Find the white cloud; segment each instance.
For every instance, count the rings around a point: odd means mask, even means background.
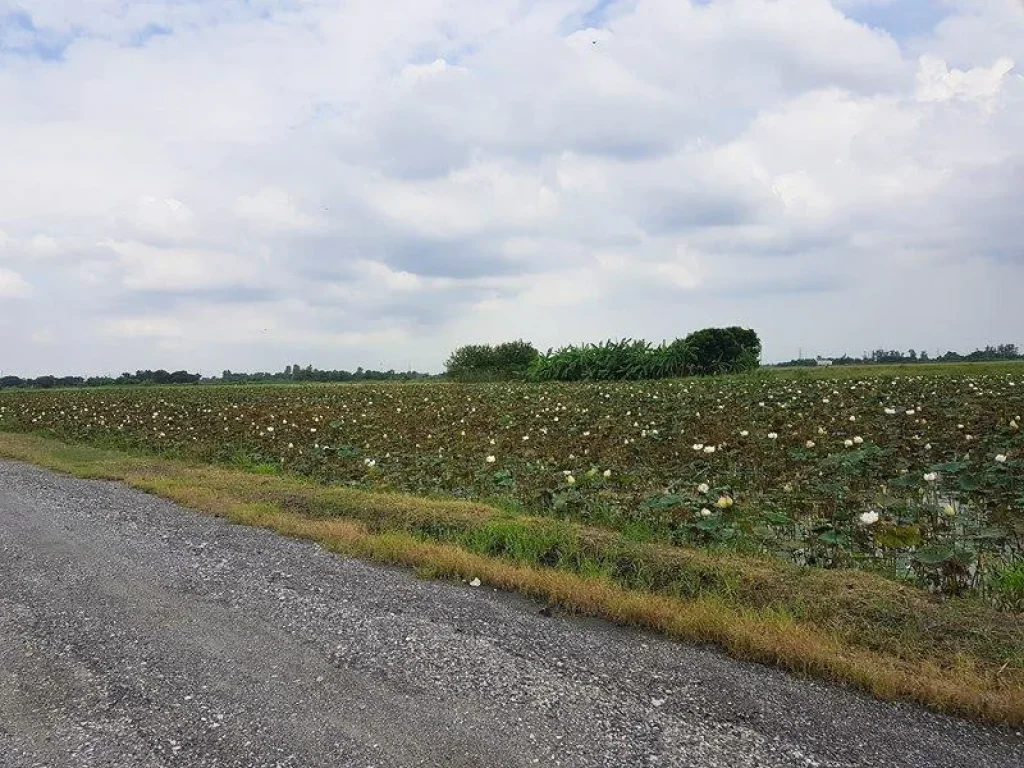
[[[416,274],[402,270],[395,270],[382,263],[371,261],[360,261],[354,265],[357,271],[365,277],[366,281],[376,288],[402,293],[407,292],[412,292],[422,289],[425,283],[434,281],[428,281]]]
[[[442,178],[414,182],[391,180],[367,188],[368,200],[380,215],[420,235],[431,237],[473,236],[495,232],[530,231],[551,222],[558,214],[558,195],[535,171],[529,172],[492,162],[482,162],[453,172]]]
[[[32,252],[39,256],[47,256],[55,254],[60,251],[60,246],[54,238],[46,235],[38,234],[31,238],[29,245]]]
[[[949,68],[944,60],[930,56],[922,56],[920,65],[917,96],[919,100],[927,102],[942,102],[958,99],[983,104],[991,111],[995,100],[1002,90],[1004,79],[1014,68],[1014,61],[1008,57],[1001,57],[990,67],[976,67],[967,71]]]
[[[123,318],[102,322],[100,332],[104,335],[129,339],[178,338],[182,336],[183,332],[180,326],[171,320],[149,317],[139,317],[135,318]]]
[[[188,240],[196,235],[196,215],[185,203],[172,197],[159,198],[152,195],[143,195],[137,200],[133,210],[124,212],[111,226],[120,231],[131,232],[148,239],[179,241]]]
[[[42,345],[47,345],[55,343],[57,341],[57,337],[51,329],[45,328],[41,328],[33,331],[29,334],[29,339],[33,344]]]
[[[0,269],[0,299],[23,298],[27,298],[33,295],[33,290],[31,285],[20,275],[12,270],[4,269]]]
[[[1007,328],[1024,327],[1024,308],[1005,287],[1024,278],[1016,212],[1024,187],[1024,79],[1011,64],[1024,60],[1024,6],[1014,0],[949,0],[939,24],[899,37],[854,21],[846,13],[901,12],[890,0],[636,0],[612,3],[594,18],[592,1],[383,0],[376,3],[274,0],[239,3],[101,0],[8,2],[32,16],[38,35],[19,33],[16,53],[0,50],[0,145],[5,149],[0,214],[0,296],[19,296],[19,321],[0,316],[9,364],[25,370],[158,367],[273,368],[305,358],[320,365],[439,367],[451,345],[466,341],[528,336],[540,346],[619,336],[667,338],[710,323],[749,324],[762,330],[769,357],[792,356],[798,347],[857,352],[872,345],[965,347],[1003,340]],[[882,303],[889,280],[928,287]],[[960,294],[957,312],[934,313],[934,295]],[[45,346],[20,329],[62,328]],[[871,307],[872,318],[833,312],[837,306]],[[981,291],[982,276],[1000,281],[999,290]]]
[[[701,280],[698,271],[693,263],[689,265],[676,261],[671,262],[662,262],[654,264],[652,270],[655,277],[665,280],[674,287],[687,290],[695,288],[700,284]]]
[[[314,228],[316,221],[313,217],[301,212],[286,191],[275,187],[264,187],[254,194],[241,196],[236,199],[233,210],[235,214],[253,225],[266,230],[293,231],[300,232]]]
[[[233,253],[208,250],[157,247],[134,241],[122,241],[108,240],[101,244],[118,256],[122,270],[121,284],[129,290],[165,292],[172,291],[197,291],[234,286],[253,285],[260,280],[259,259],[243,258]]]

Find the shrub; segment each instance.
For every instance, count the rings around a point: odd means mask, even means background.
[[[524,379],[527,368],[538,355],[536,348],[528,342],[520,340],[495,345],[466,345],[455,350],[446,362],[446,370],[449,378],[459,381],[494,381]]]
[[[535,381],[625,380],[651,378],[652,348],[647,341],[626,339],[621,341],[609,341],[598,344],[571,345],[555,351],[549,350],[547,354],[536,358],[526,373],[529,379]]]
[[[493,351],[495,366],[502,379],[523,378],[528,367],[539,355],[538,351],[531,343],[521,340],[506,342],[494,347]]]

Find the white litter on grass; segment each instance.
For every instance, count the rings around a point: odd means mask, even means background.
[[[473,580],[469,582],[470,586],[475,587],[480,587],[481,585],[481,581],[478,577],[473,579]]]

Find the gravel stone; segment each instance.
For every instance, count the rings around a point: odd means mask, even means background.
[[[137,766],[359,768],[552,766],[825,767],[949,768],[1024,765],[1024,737],[1019,730],[981,726],[904,704],[883,703],[837,685],[799,679],[768,667],[738,662],[714,650],[543,609],[534,602],[482,586],[418,580],[410,571],[345,560],[316,546],[188,510],[116,483],[77,480],[14,462],[0,462],[0,766],[12,768]]]

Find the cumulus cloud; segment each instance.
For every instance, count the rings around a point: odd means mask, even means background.
[[[26,298],[32,295],[33,292],[31,286],[16,272],[6,269],[0,269],[0,299],[7,298]]]
[[[994,101],[1002,92],[1004,79],[1015,67],[1014,61],[1008,57],[1001,57],[990,68],[976,67],[967,71],[955,69],[951,71],[944,60],[930,56],[922,56],[920,63],[917,95],[919,100],[929,102],[942,102],[956,99],[983,104],[990,112],[994,106]]]
[[[110,336],[131,339],[140,338],[144,339],[159,338],[177,338],[183,335],[181,327],[177,324],[168,320],[141,317],[139,318],[122,318],[101,323],[100,333]]]
[[[1010,290],[1024,275],[1016,216],[1024,183],[1024,76],[1024,5],[1014,0],[715,0],[559,0],[525,5],[511,0],[383,0],[377,3],[265,0],[246,3],[0,0],[0,129],[5,182],[0,188],[0,300],[18,302],[18,314],[0,314],[0,334],[11,340],[4,369],[96,372],[140,367],[277,368],[300,359],[324,366],[439,367],[451,345],[524,336],[541,346],[619,336],[670,338],[708,324],[747,324],[761,330],[769,358],[793,357],[798,349],[851,354],[878,345],[935,349],[1005,341],[1006,328],[1024,327],[1024,306]]]
[[[292,231],[300,232],[313,229],[317,223],[313,217],[300,211],[296,204],[284,190],[274,187],[264,187],[251,195],[243,195],[237,198],[233,207],[234,213],[254,227],[265,230]]]

